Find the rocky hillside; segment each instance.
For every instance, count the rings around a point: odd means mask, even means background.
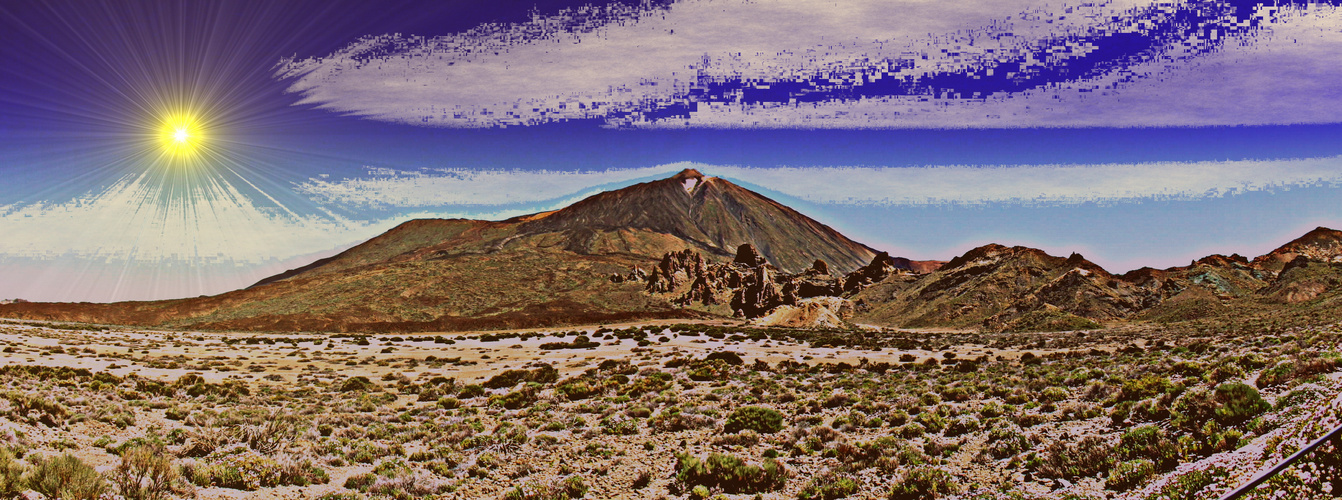
[[[1321,227],[1253,261],[1238,255],[1212,255],[1184,266],[1160,270],[1145,268],[1116,276],[1077,254],[1065,258],[1049,255],[1037,249],[994,245],[981,246],[949,262],[934,272],[910,281],[907,277],[890,277],[851,296],[870,306],[856,318],[867,323],[912,327],[942,326],[1002,330],[1048,330],[1090,328],[1106,323],[1136,320],[1166,322],[1228,317],[1337,316],[1342,272],[1342,232]]]

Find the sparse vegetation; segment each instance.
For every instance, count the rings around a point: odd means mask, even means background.
[[[1313,423],[1342,392],[1328,370],[1342,330],[1331,327],[1250,335],[1157,329],[1086,332],[985,334],[877,332],[864,335],[920,353],[912,363],[899,361],[911,352],[895,349],[833,355],[809,346],[819,337],[814,332],[668,326],[457,337],[452,357],[415,350],[445,345],[433,337],[331,337],[321,344],[293,344],[275,334],[232,343],[232,357],[157,355],[150,344],[107,351],[101,370],[15,365],[0,367],[0,409],[16,431],[0,430],[0,496],[53,485],[53,476],[84,490],[137,499],[178,498],[198,488],[225,488],[266,494],[273,488],[323,488],[329,498],[383,499],[446,495],[494,498],[575,498],[608,496],[631,489],[647,496],[778,495],[785,498],[1013,498],[1013,492],[975,477],[1019,475],[1072,484],[1078,498],[1095,498],[1145,487],[1182,494],[1241,470],[1214,470],[1207,478],[1177,466],[1218,460],[1219,454],[1257,441],[1268,450],[1291,450],[1277,434],[1317,436]],[[630,340],[623,355],[588,358],[534,348],[486,347],[497,343],[567,341],[583,334],[602,341]],[[102,473],[62,457],[70,450],[110,465]],[[801,355],[770,358],[770,346],[797,339]],[[1278,484],[1293,491],[1318,491],[1317,481],[1297,478]],[[124,365],[165,370],[173,375],[155,379]],[[56,350],[19,347],[14,356],[44,356]],[[673,337],[663,345],[638,346],[634,340]],[[100,428],[99,435],[81,439],[73,429]],[[1311,466],[1332,471],[1325,452]],[[129,344],[129,337],[101,331],[95,334]],[[307,360],[288,371],[278,360]],[[702,347],[709,340],[730,344],[732,348]],[[820,471],[802,479],[796,470]]]

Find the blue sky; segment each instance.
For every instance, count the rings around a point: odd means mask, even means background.
[[[1258,255],[1319,225],[1342,227],[1342,86],[1342,13],[1330,4],[1282,4],[1242,1],[1048,3],[1030,0],[945,2],[856,0],[842,4],[797,0],[766,2],[683,0],[658,2],[208,2],[50,2],[0,7],[0,134],[0,297],[97,301],[178,297],[225,292],[358,243],[405,220],[420,217],[499,218],[558,207],[592,193],[665,176],[690,166],[758,190],[877,248],[917,259],[946,259],[988,242],[1038,246],[1055,253],[1078,251],[1113,271],[1179,265],[1212,252]],[[163,123],[184,112],[199,124],[200,153],[187,160],[164,152]]]

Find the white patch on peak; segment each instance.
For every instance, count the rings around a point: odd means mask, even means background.
[[[698,185],[700,179],[694,178],[686,178],[683,183],[684,188],[687,193],[692,193],[693,189]]]

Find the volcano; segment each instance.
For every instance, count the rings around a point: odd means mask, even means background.
[[[201,329],[324,331],[416,331],[535,327],[624,320],[695,317],[705,314],[673,306],[662,299],[647,296],[634,287],[609,282],[605,277],[637,266],[651,267],[665,252],[694,249],[712,258],[730,259],[740,245],[750,243],[773,265],[786,272],[801,272],[820,259],[839,272],[853,271],[871,262],[877,252],[788,207],[727,180],[687,169],[670,177],[597,194],[562,209],[497,221],[454,219],[412,220],[335,256],[263,280],[248,288],[215,296],[175,300],[105,304],[32,303],[1,306],[0,315],[22,318]]]

